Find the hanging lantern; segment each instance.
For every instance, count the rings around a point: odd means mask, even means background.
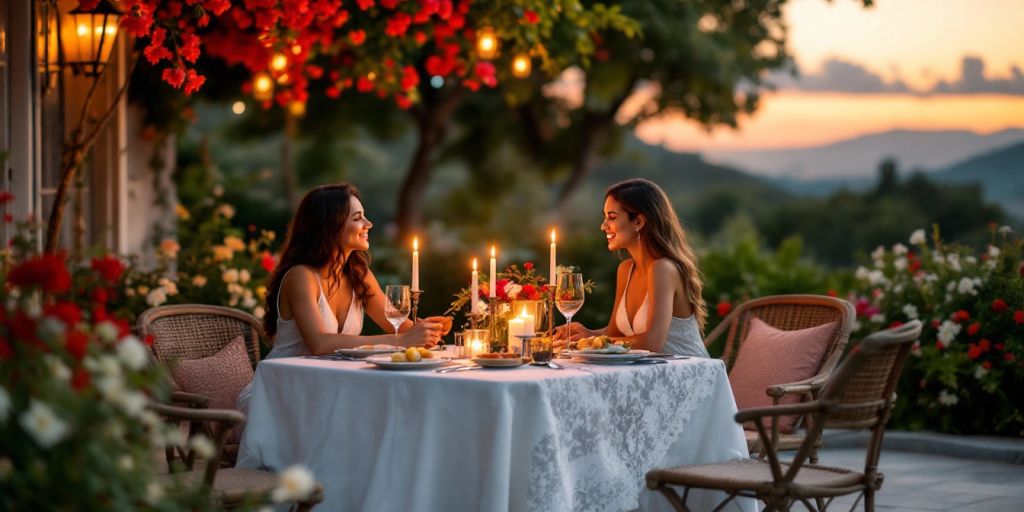
[[[532,61],[528,55],[524,53],[521,53],[516,55],[513,59],[511,67],[513,75],[518,78],[525,78],[530,75],[532,68]]]
[[[267,101],[273,99],[274,82],[267,72],[258,72],[253,77],[253,97],[259,101]]]
[[[305,114],[306,110],[306,102],[302,101],[293,101],[288,105],[289,112],[292,116],[297,117],[301,117]]]
[[[476,47],[478,55],[481,59],[488,60],[495,58],[500,50],[500,43],[493,28],[489,27],[484,27],[478,30],[477,35]]]
[[[100,0],[92,10],[75,9],[69,12],[62,22],[61,35],[61,45],[63,49],[65,63],[71,67],[74,73],[89,76],[98,76],[108,62],[118,33],[118,25],[123,13],[108,0]]]

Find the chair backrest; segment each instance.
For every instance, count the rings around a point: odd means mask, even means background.
[[[227,307],[195,304],[161,306],[149,309],[141,314],[136,325],[140,336],[153,335],[152,350],[157,360],[165,364],[177,360],[197,359],[211,356],[239,336],[243,336],[251,365],[255,368],[260,352],[259,345],[262,334],[262,325],[257,319],[248,313]]]
[[[835,322],[836,326],[832,333],[819,365],[819,371],[832,369],[837,364],[848,341],[855,318],[855,308],[847,301],[833,297],[817,295],[780,295],[759,298],[743,303],[727,316],[723,323],[705,341],[709,344],[714,341],[724,329],[726,333],[725,347],[722,358],[730,370],[735,361],[736,357],[749,330],[752,318],[756,318],[779,330],[801,330]]]
[[[848,356],[834,372],[820,395],[820,402],[833,402],[838,405],[826,416],[824,426],[836,428],[855,429],[873,428],[886,422],[895,398],[895,390],[902,368],[913,342],[920,336],[922,325],[920,321],[915,320],[897,327],[878,332],[867,337],[851,350]]]

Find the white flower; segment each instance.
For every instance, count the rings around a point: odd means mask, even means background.
[[[884,274],[881,270],[873,270],[868,273],[868,281],[871,286],[876,286],[881,285],[886,283],[887,281]]]
[[[159,281],[160,287],[164,289],[167,295],[178,295],[178,289],[176,283],[167,278],[161,278]]]
[[[147,366],[149,362],[149,349],[136,337],[130,334],[117,345],[117,352],[118,356],[127,368],[136,371],[141,370]]]
[[[901,243],[897,243],[892,246],[892,251],[894,255],[898,256],[902,256],[908,253],[908,248]]]
[[[246,283],[250,281],[251,277],[250,271],[246,269],[242,269],[242,270],[238,272],[238,278],[241,283]]]
[[[0,422],[6,421],[10,411],[11,407],[11,402],[10,397],[6,390],[2,387],[0,387]]]
[[[162,441],[164,446],[182,446],[186,444],[185,436],[177,426],[173,425],[168,425],[164,427]]]
[[[904,258],[898,258],[894,260],[894,267],[898,270],[904,270],[907,268],[908,264],[906,259]]]
[[[960,332],[961,330],[961,325],[946,319],[939,327],[937,337],[939,342],[946,348]]]
[[[886,249],[880,244],[871,254],[872,260],[881,260],[885,255]]]
[[[977,262],[977,258],[969,255],[970,256],[965,257],[964,261],[968,264],[971,265],[975,265]]]
[[[486,302],[481,300],[477,302],[477,305],[474,311],[470,312],[473,314],[483,315],[487,314],[488,310],[488,306],[487,306]]]
[[[977,365],[974,373],[974,377],[979,380],[983,378],[989,371],[982,366],[981,365]]]
[[[250,295],[246,297],[242,300],[242,306],[248,309],[253,309],[258,303],[258,301]]]
[[[164,490],[161,484],[157,481],[152,481],[147,484],[145,499],[150,505],[154,505],[164,497]]]
[[[258,306],[254,308],[252,313],[255,318],[262,320],[265,315],[265,311],[263,307],[262,306]]]
[[[975,289],[976,284],[974,280],[964,277],[958,282],[957,287],[957,291],[961,294],[966,294],[975,295],[978,293]]]
[[[204,459],[209,459],[214,455],[215,449],[215,445],[209,438],[202,434],[198,434],[190,439],[189,446],[195,453],[195,454]]]
[[[44,356],[45,363],[50,369],[55,379],[65,383],[69,381],[71,377],[71,371],[58,357],[48,354]]]
[[[939,403],[945,406],[950,406],[958,404],[958,395],[949,393],[945,390],[941,390],[938,399]]]
[[[988,248],[988,256],[993,259],[997,258],[1001,255],[1001,250],[997,247],[991,244]]]
[[[1008,225],[1002,225],[998,230],[998,232],[1005,235],[1013,231],[1013,229]]]
[[[279,485],[272,493],[272,498],[274,502],[282,502],[299,500],[307,498],[314,491],[315,481],[309,470],[301,466],[296,465],[286,469],[281,473]]]
[[[863,281],[867,280],[870,272],[868,269],[860,265],[855,272],[855,278],[859,280]]]
[[[901,294],[904,289],[904,285],[901,283],[893,287],[892,291],[896,294]]]
[[[875,314],[870,317],[870,321],[874,323],[882,323],[885,319],[884,315],[880,314]]]
[[[145,411],[149,398],[144,394],[137,391],[127,391],[120,394],[115,402],[128,416],[137,418]]]
[[[912,304],[907,304],[902,308],[902,312],[907,316],[908,320],[913,320],[918,318],[919,313],[916,305]]]
[[[146,303],[152,307],[155,307],[161,305],[167,301],[167,295],[162,287],[158,287],[149,292],[146,296]]]
[[[20,416],[20,423],[23,429],[43,448],[50,448],[65,438],[69,432],[69,425],[59,418],[48,405],[42,402],[32,399],[28,410]]]
[[[109,321],[102,321],[96,325],[95,330],[100,339],[106,342],[114,342],[120,333],[119,330],[115,324]]]
[[[926,237],[924,229],[916,229],[911,235],[909,239],[909,243],[913,245],[921,245],[926,243]]]
[[[938,278],[937,274],[933,273],[927,273],[923,276],[923,280],[930,283],[937,282],[939,278]]]
[[[122,471],[129,472],[134,469],[134,462],[133,458],[129,455],[124,455],[119,458],[118,465]]]
[[[510,299],[515,300],[522,289],[522,286],[515,283],[509,283],[505,285],[505,292]]]
[[[239,271],[234,268],[230,268],[222,273],[222,280],[226,283],[236,283],[239,279]]]
[[[952,269],[956,272],[960,272],[962,269],[960,263],[958,254],[949,254],[946,259],[951,269]]]
[[[192,280],[192,284],[197,287],[203,287],[207,283],[207,279],[205,276],[201,275],[195,275]]]

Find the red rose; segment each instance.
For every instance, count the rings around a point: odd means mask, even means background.
[[[67,349],[76,359],[80,360],[84,358],[87,353],[89,338],[84,332],[73,330],[67,333],[65,344]]]
[[[1008,306],[1006,302],[1002,298],[998,298],[993,300],[991,304],[991,308],[993,312],[997,313],[1001,313],[1007,310]]]
[[[60,320],[69,328],[73,328],[81,321],[81,311],[74,303],[68,302],[59,302],[46,307],[44,311],[46,315],[51,316]]]
[[[956,312],[952,315],[952,320],[959,323],[965,322],[971,319],[971,315],[965,310],[961,309]]]
[[[357,29],[349,32],[348,37],[349,42],[354,46],[358,46],[362,45],[366,38],[366,34],[364,30]]]
[[[273,272],[276,266],[276,262],[275,262],[273,257],[268,251],[264,251],[261,255],[260,262],[261,267],[268,272]]]
[[[945,346],[940,341],[936,341],[935,346],[936,350],[937,350],[941,351],[945,349]]]
[[[981,365],[982,367],[987,370],[991,369],[992,365],[990,361],[985,361],[981,363]]]
[[[1014,322],[1019,325],[1024,323],[1024,310],[1018,310],[1014,312]]]
[[[71,289],[71,276],[67,269],[62,255],[46,253],[22,262],[11,269],[7,279],[9,284],[20,288],[37,286],[47,293],[54,294],[65,293]]]
[[[91,379],[89,373],[85,369],[80,367],[75,370],[72,376],[71,381],[72,388],[77,391],[81,391],[89,386]]]
[[[931,322],[932,327],[934,328],[938,328],[941,324],[940,320],[934,319]]]
[[[978,322],[974,322],[968,326],[966,330],[969,336],[973,336],[977,333],[980,328],[980,323]]]
[[[536,287],[531,284],[523,285],[520,295],[522,297],[526,300],[539,300],[539,293]]]
[[[1007,362],[1013,362],[1016,360],[1015,355],[1007,351],[1004,355],[1004,360]]]
[[[501,279],[497,280],[495,292],[497,297],[501,300],[509,300],[505,289],[507,284],[509,283],[509,279]]]
[[[731,303],[724,300],[719,302],[716,306],[716,311],[719,317],[724,317],[730,313],[733,307]]]
[[[531,262],[527,262],[523,264],[524,268],[524,269],[528,271],[533,269],[534,268],[534,264]]]
[[[978,346],[979,348],[982,352],[986,352],[990,350],[991,342],[987,339],[983,339],[978,342]]]
[[[539,15],[535,12],[531,10],[526,10],[522,18],[524,22],[530,24],[534,24],[538,23],[540,19]]]
[[[996,343],[994,346],[995,349],[1000,351],[1004,350],[1005,346],[1005,344],[1003,343]]]
[[[102,279],[110,283],[117,283],[121,276],[124,270],[124,265],[117,257],[110,255],[106,255],[100,258],[92,258],[90,268],[99,273]]]
[[[981,356],[982,350],[975,344],[970,342],[967,354],[970,360],[974,360]]]

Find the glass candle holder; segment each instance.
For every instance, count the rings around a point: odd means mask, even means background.
[[[480,354],[490,352],[490,345],[489,330],[485,329],[468,329],[463,332],[466,355],[467,358],[473,358]]]

